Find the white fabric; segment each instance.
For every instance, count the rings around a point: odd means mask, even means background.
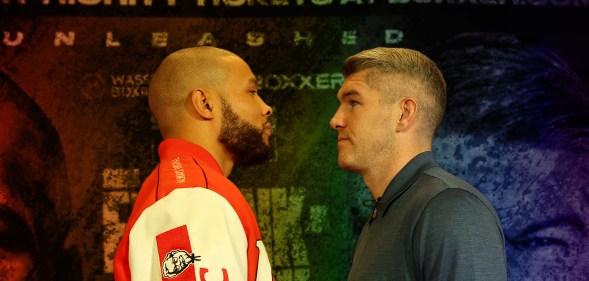
[[[207,281],[223,280],[222,268],[227,269],[229,280],[247,280],[247,241],[242,224],[236,212],[225,198],[213,191],[203,188],[178,188],[142,212],[130,233],[129,256],[129,263],[132,280],[162,280],[156,238],[158,234],[183,225],[187,227],[193,254],[201,256],[201,260],[195,262],[194,267],[196,278],[200,281],[200,268],[205,268],[209,270],[205,276]],[[260,256],[265,257],[266,262],[260,262],[259,266],[258,275],[264,273],[271,275],[270,266],[265,249],[261,244],[260,249]],[[271,276],[257,279],[261,280],[272,280]],[[146,270],[149,266],[153,270]]]

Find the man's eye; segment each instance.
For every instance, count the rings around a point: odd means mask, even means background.
[[[523,239],[515,241],[512,241],[512,243],[516,248],[521,249],[537,250],[543,247],[550,247],[554,246],[567,247],[569,246],[567,242],[563,240],[555,238],[547,237],[533,237],[528,239]]]
[[[350,101],[349,103],[351,107],[354,107],[359,104],[357,101]]]
[[[255,95],[259,92],[256,90],[251,90],[249,92],[253,95]]]
[[[531,224],[514,237],[507,237],[508,246],[506,250],[516,257],[530,264],[540,264],[543,266],[562,266],[563,262],[570,263],[575,261],[585,250],[585,241],[587,237],[585,225],[578,215],[569,215]]]

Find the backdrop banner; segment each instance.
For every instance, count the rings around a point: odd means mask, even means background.
[[[448,105],[446,118],[434,143],[434,154],[441,165],[480,188],[496,207],[505,228],[510,280],[589,280],[589,93],[585,85],[589,85],[589,0],[165,0],[0,0],[0,97],[0,278],[27,274],[32,269],[44,274],[39,280],[113,280],[113,256],[141,184],[158,162],[157,147],[162,138],[147,105],[147,90],[154,71],[166,55],[178,49],[208,44],[233,51],[248,62],[257,78],[261,97],[273,108],[274,144],[276,153],[268,164],[236,168],[230,176],[247,198],[257,216],[276,280],[346,280],[358,234],[372,207],[370,195],[360,176],[341,170],[337,164],[337,133],[328,125],[339,104],[336,94],[344,79],[340,66],[349,55],[378,46],[418,49],[436,61],[448,79]],[[38,133],[59,138],[36,146],[38,152],[16,153],[18,146],[35,138]]]

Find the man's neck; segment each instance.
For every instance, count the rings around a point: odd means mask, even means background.
[[[197,145],[201,147],[211,154],[221,169],[224,175],[228,177],[232,170],[234,166],[234,162],[230,154],[218,140],[210,138],[209,139],[200,137],[199,139],[198,135],[183,134],[179,134],[175,135],[169,135],[164,138],[174,138],[183,140]]]
[[[210,145],[207,149],[215,159],[221,168],[223,172],[223,174],[227,177],[229,176],[234,166],[234,162],[232,158],[230,153],[221,145],[217,145]]]
[[[379,167],[366,172],[362,173],[363,178],[366,185],[370,191],[374,199],[381,197],[389,184],[398,173],[408,162],[394,161],[394,163],[389,163],[389,165],[383,165]]]
[[[373,198],[376,199],[383,196],[384,193],[390,183],[407,164],[420,153],[431,150],[431,149],[421,149],[403,153],[399,155],[389,157],[383,165],[378,165],[369,170],[362,173],[363,178],[366,185],[372,194]]]

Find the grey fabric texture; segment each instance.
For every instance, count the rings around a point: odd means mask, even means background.
[[[501,281],[507,278],[505,247],[505,239],[498,216],[487,198],[473,186],[440,168],[435,162],[432,153],[428,151],[418,155],[405,166],[390,183],[376,207],[376,217],[368,221],[364,226],[357,243],[352,265],[348,277],[348,281],[421,280]]]

